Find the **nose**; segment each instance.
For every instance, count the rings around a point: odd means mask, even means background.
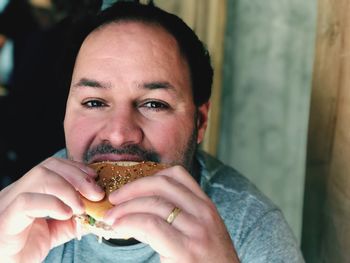
[[[116,147],[121,147],[134,144],[140,144],[142,141],[144,135],[141,127],[139,123],[137,114],[131,109],[125,108],[123,109],[116,109],[108,113],[103,126],[101,130],[100,129],[99,139],[104,142],[109,142],[112,146]]]

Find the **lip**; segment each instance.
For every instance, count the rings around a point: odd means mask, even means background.
[[[129,161],[140,162],[144,160],[140,156],[134,155],[124,154],[120,155],[110,154],[99,154],[92,158],[89,163],[93,163],[105,161]]]

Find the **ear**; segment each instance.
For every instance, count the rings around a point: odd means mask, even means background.
[[[201,143],[204,137],[205,133],[208,123],[208,115],[210,106],[210,102],[207,102],[198,107],[197,112],[197,121],[196,121],[198,132],[197,140],[197,144]]]

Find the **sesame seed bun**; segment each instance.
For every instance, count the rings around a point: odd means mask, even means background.
[[[78,229],[82,228],[84,233],[93,233],[97,235],[106,239],[113,238],[113,229],[102,221],[102,220],[106,212],[114,206],[108,201],[109,194],[128,183],[143,177],[152,175],[169,166],[162,164],[148,161],[140,162],[120,161],[116,162],[104,161],[103,162],[93,163],[88,166],[92,168],[96,171],[98,175],[96,179],[97,184],[104,190],[106,194],[103,200],[97,202],[91,201],[82,196],[80,196],[85,206],[85,214],[76,216],[77,227]]]

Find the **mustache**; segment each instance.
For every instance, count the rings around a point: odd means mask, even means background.
[[[85,163],[89,163],[96,155],[105,154],[110,154],[123,155],[123,154],[136,156],[142,160],[148,161],[159,162],[160,162],[160,157],[158,153],[154,151],[150,150],[143,149],[143,148],[139,146],[134,144],[125,146],[123,147],[116,148],[111,145],[112,144],[106,143],[104,143],[87,150],[83,155],[83,159]]]

